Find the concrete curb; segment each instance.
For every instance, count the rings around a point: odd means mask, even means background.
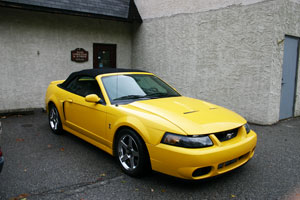
[[[18,109],[8,110],[4,110],[0,111],[0,118],[1,116],[5,116],[22,115],[30,115],[35,113],[36,112],[45,112],[45,108],[30,108],[26,109]]]

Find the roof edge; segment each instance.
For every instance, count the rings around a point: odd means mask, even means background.
[[[55,14],[61,14],[77,16],[85,17],[102,19],[106,20],[119,21],[132,23],[133,22],[137,22],[142,23],[141,18],[135,5],[134,2],[133,3],[134,8],[131,7],[131,1],[134,1],[130,0],[130,4],[128,17],[126,18],[125,18],[114,16],[97,14],[85,12],[75,11],[48,7],[32,5],[19,3],[3,1],[0,1],[0,7],[5,7],[32,11],[43,12]]]
[[[140,15],[137,7],[134,1],[135,0],[130,0],[129,6],[128,19],[129,21],[133,22],[137,22],[142,23],[143,21]]]

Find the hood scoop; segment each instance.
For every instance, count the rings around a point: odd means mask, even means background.
[[[193,111],[185,112],[182,114],[188,114],[192,113],[199,112],[199,110],[195,110]]]
[[[197,112],[199,112],[199,110],[194,110],[192,111],[185,112],[182,114],[189,114]],[[211,110],[218,109],[216,107],[210,107],[209,110]]]
[[[154,99],[142,101],[137,101],[123,106],[130,108],[134,110],[141,109],[142,112],[146,111],[152,114],[160,117],[170,122],[178,127],[184,131],[188,135],[202,135],[206,134],[211,133],[221,132],[225,130],[231,130],[241,126],[247,122],[243,118],[231,111],[215,105],[199,100],[186,97],[175,97],[173,98],[168,98]]]

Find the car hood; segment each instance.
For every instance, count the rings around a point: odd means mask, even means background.
[[[177,97],[154,99],[150,100],[138,101],[131,103],[127,106],[138,108],[149,112],[160,117],[165,119],[169,121],[178,127],[182,130],[189,135],[198,135],[219,132],[236,128],[246,123],[246,120],[237,114],[229,110],[219,106],[203,101],[191,98],[180,96],[182,97]]]

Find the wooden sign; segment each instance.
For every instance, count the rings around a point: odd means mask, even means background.
[[[87,51],[82,48],[76,48],[76,49],[71,51],[71,60],[75,62],[84,62],[88,61],[88,51]]]

